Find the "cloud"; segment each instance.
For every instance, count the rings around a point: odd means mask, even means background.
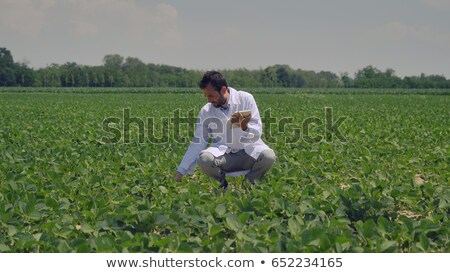
[[[395,22],[386,23],[383,27],[383,32],[387,35],[393,39],[403,40],[410,39],[427,43],[438,44],[450,44],[450,32],[441,32],[437,31],[425,26],[421,27],[415,27],[404,24],[400,22]]]
[[[71,21],[73,25],[75,33],[80,36],[112,35],[120,37],[129,37],[138,40],[148,40],[150,37],[154,43],[161,46],[177,46],[181,41],[181,36],[178,27],[178,12],[173,6],[166,4],[160,4],[153,6],[145,6],[137,4],[135,1],[111,0],[68,0],[74,12]]]
[[[182,38],[178,29],[177,19],[178,17],[178,12],[173,6],[166,4],[158,4],[152,17],[152,21],[155,23],[160,34],[160,36],[156,42],[160,46],[177,46],[181,42]]]
[[[433,8],[440,9],[450,9],[450,1],[448,0],[420,0],[423,2],[427,5]]]
[[[1,0],[0,19],[0,31],[10,30],[29,37],[35,38],[40,35],[43,29],[45,28],[48,21],[48,11],[56,5],[56,0]]]
[[[15,0],[0,0],[0,32],[9,31],[27,37],[35,38],[41,35],[47,28],[52,28],[47,32],[53,32],[57,29],[78,39],[83,38],[102,38],[107,40],[122,39],[130,39],[130,42],[148,42],[161,47],[175,47],[180,45],[182,38],[178,26],[178,12],[175,7],[168,4],[149,5],[132,0]]]

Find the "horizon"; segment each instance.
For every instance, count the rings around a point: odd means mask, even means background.
[[[369,66],[373,67],[380,70],[381,72],[385,72],[387,69],[391,69],[389,66],[385,69],[381,69],[377,67],[370,64],[364,66],[358,69],[353,73],[348,72],[344,71],[337,73],[333,71],[322,70],[316,71],[318,70],[312,70],[306,69],[299,67],[293,67],[287,64],[276,63],[265,67],[250,68],[246,67],[228,68],[199,69],[193,68],[189,68],[175,65],[160,63],[144,62],[145,65],[151,64],[156,65],[163,66],[167,66],[179,68],[189,70],[205,72],[208,71],[217,71],[222,72],[220,71],[234,70],[245,69],[251,71],[263,70],[269,67],[280,65],[287,65],[294,70],[311,71],[317,73],[322,72],[329,72],[333,73],[339,77],[341,76],[341,73],[348,73],[349,77],[353,78],[357,72]],[[28,64],[27,65],[34,70],[44,69],[52,65],[56,65],[61,66],[67,63],[76,63],[76,65],[92,67],[99,66],[103,66],[103,63],[93,65],[89,65],[78,63],[71,61],[67,61],[62,63],[55,63],[47,64],[41,67],[33,67]],[[394,75],[401,78],[410,77],[420,77],[422,73],[426,76],[431,76],[435,75],[440,76],[444,76],[448,80],[450,80],[450,77],[447,78],[444,74],[430,74],[425,72],[421,72],[415,75],[402,75],[401,77],[398,73],[394,69],[395,73]],[[125,59],[128,57],[134,57],[132,56],[121,56]],[[22,63],[19,61],[13,60],[17,63]],[[137,58],[142,61],[142,60],[137,57],[133,58]],[[107,55],[112,55],[111,53]]]

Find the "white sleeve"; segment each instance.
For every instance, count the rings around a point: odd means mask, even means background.
[[[207,147],[209,138],[209,129],[205,121],[206,114],[206,110],[202,108],[200,111],[194,135],[188,148],[179,166],[178,171],[184,175],[186,174],[193,174],[197,160],[200,153],[203,150]]]
[[[247,109],[251,110],[252,114],[252,116],[247,126],[248,127],[246,131],[239,130],[240,132],[239,136],[240,142],[245,143],[253,143],[259,140],[262,134],[262,123],[259,111],[255,101],[252,95],[248,94],[249,95],[246,99],[246,109]]]

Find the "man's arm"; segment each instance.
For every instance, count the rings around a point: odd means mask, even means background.
[[[259,110],[253,96],[251,94],[248,99],[249,101],[249,107],[248,107],[252,112],[252,116],[247,125],[247,130],[244,130],[251,133],[258,139],[261,137],[262,133],[262,123],[260,115]]]
[[[246,93],[245,101],[244,105],[245,109],[251,110],[251,117],[246,118],[241,115],[237,117],[237,123],[240,127],[240,129],[237,133],[237,138],[240,142],[245,143],[250,143],[255,142],[261,138],[262,132],[262,123],[259,111],[255,101],[252,95],[248,93]]]
[[[194,136],[176,172],[173,177],[179,183],[182,179],[182,177],[188,173],[193,173],[199,153],[206,148],[208,144],[209,136],[209,129],[205,121],[206,111],[202,108],[199,115],[198,120],[194,134]]]

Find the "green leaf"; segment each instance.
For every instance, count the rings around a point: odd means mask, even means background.
[[[226,212],[226,208],[224,204],[220,204],[216,206],[215,211],[216,212],[218,216],[223,216]]]
[[[400,219],[407,228],[409,233],[413,232],[414,228],[414,225],[412,221],[408,218],[404,216],[401,216]]]
[[[300,226],[297,221],[293,219],[289,219],[288,222],[288,229],[291,235],[291,236],[296,237],[299,235],[300,231]]]
[[[379,216],[377,220],[378,224],[378,225],[380,228],[384,233],[388,233],[389,231],[390,222],[385,218],[381,216]]]
[[[236,215],[232,214],[234,215],[229,215],[226,217],[226,221],[227,227],[236,232],[240,230],[241,229],[241,225],[239,221],[236,216]]]
[[[38,212],[34,211],[35,212],[32,212],[27,216],[31,219],[36,220],[40,220],[42,216],[42,214]]]
[[[8,246],[4,244],[0,244],[0,252],[8,252],[12,250],[8,247]]]
[[[363,225],[363,232],[365,237],[371,238],[376,235],[375,226],[376,226],[374,221],[372,219],[368,219],[370,220],[365,221]]]
[[[167,188],[163,186],[160,186],[158,187],[161,193],[166,194],[168,193],[168,189]]]
[[[84,222],[81,226],[81,231],[85,233],[89,234],[95,231],[89,224],[85,223]]]
[[[9,225],[8,228],[8,235],[12,237],[13,236],[17,233],[17,231],[16,227]]]
[[[429,249],[429,241],[425,234],[422,233],[420,236],[420,243],[422,247],[423,250],[426,251]]]
[[[42,233],[35,233],[37,234],[33,234],[34,239],[37,241],[39,241],[42,236]]]
[[[395,252],[395,251],[397,248],[397,242],[393,241],[385,240],[387,241],[383,241],[382,245],[381,243],[381,249],[380,247],[381,252],[386,253],[390,253]]]
[[[249,218],[251,214],[248,212],[244,212],[240,214],[239,214],[238,218],[241,224],[245,224]]]
[[[212,237],[213,236],[214,236],[222,231],[222,226],[218,225],[212,225],[209,227],[208,234],[208,235]]]

